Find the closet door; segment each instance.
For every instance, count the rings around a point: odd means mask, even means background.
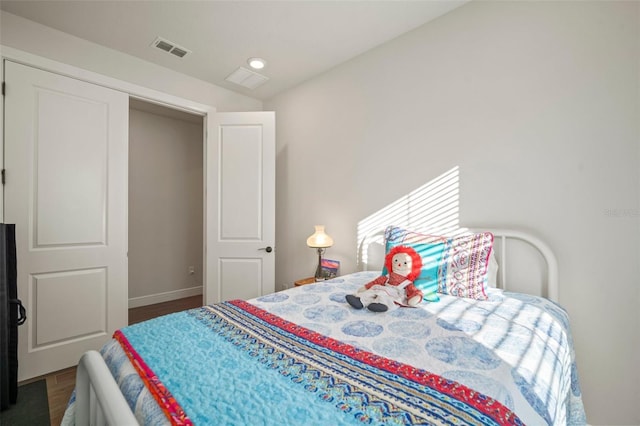
[[[121,92],[7,61],[5,65],[6,96],[5,101],[5,222],[16,224],[18,295],[27,309],[27,321],[19,330],[19,381],[74,365],[85,350],[99,348],[115,330],[127,324],[127,172],[128,96]]]
[[[213,303],[233,299],[248,299],[275,292],[275,112],[231,112],[213,114],[208,120],[208,142],[206,150],[206,213],[205,218],[206,240],[206,278],[205,289],[206,303]]]

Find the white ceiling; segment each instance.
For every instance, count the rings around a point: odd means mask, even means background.
[[[194,1],[190,0],[118,1],[85,0],[77,1],[66,1],[0,0],[0,9],[76,36],[223,87],[263,100],[326,71],[372,48],[415,28],[464,4],[469,0],[319,1],[306,0],[272,1]],[[268,81],[253,91],[225,81],[226,77],[240,66],[247,67],[246,60],[251,57],[263,57],[267,62],[267,67],[259,73],[269,77]],[[193,52],[181,59],[152,47],[152,42],[159,36]]]

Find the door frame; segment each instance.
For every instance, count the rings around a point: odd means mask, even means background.
[[[4,59],[28,66],[112,89],[126,93],[131,98],[202,116],[203,120],[203,180],[207,178],[207,148],[209,140],[208,130],[213,115],[216,111],[215,107],[172,95],[114,78],[49,59],[0,44],[0,81],[4,81]],[[203,237],[203,283],[203,300],[207,300],[206,238]],[[2,147],[4,147],[4,99],[0,104],[0,135],[2,135]],[[0,222],[4,222],[4,186],[0,184]],[[203,228],[207,230],[206,209],[206,180],[203,186]],[[4,149],[0,149],[0,164],[4,166]]]

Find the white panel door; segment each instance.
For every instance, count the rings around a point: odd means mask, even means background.
[[[4,221],[16,224],[18,276],[18,294],[27,310],[27,321],[19,330],[19,381],[76,364],[84,350],[99,349],[117,328],[127,325],[127,178],[128,94],[11,62],[5,61],[6,96],[5,101],[5,160],[6,176]]]
[[[271,112],[243,112],[239,113],[215,113],[208,118],[208,140],[206,156],[206,248],[206,274],[205,297],[208,304],[231,299],[248,299],[275,291],[275,255],[274,251],[275,227],[275,114]]]

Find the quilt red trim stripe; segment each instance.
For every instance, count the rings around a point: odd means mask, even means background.
[[[466,404],[491,418],[501,425],[507,425],[520,426],[524,425],[517,415],[499,402],[459,383],[421,369],[364,351],[283,319],[246,302],[242,300],[233,300],[229,303],[265,321],[291,333],[333,351],[350,357],[373,367],[378,368],[431,388]]]
[[[140,377],[149,391],[171,423],[172,425],[183,426],[189,426],[194,424],[188,417],[183,409],[170,392],[159,379],[155,373],[148,366],[129,342],[125,335],[120,330],[116,330],[113,337],[118,341]]]

